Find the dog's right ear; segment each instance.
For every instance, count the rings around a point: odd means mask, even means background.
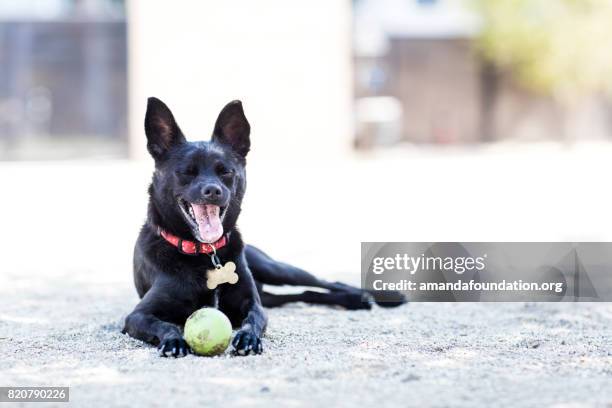
[[[186,141],[169,108],[160,100],[151,96],[148,100],[147,109],[145,117],[145,131],[148,141],[147,148],[152,157],[157,161],[163,159],[167,152],[173,147]]]

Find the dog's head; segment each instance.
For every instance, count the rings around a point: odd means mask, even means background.
[[[145,120],[145,132],[148,140],[147,149],[155,161],[155,171],[150,189],[152,220],[161,226],[182,237],[191,236],[200,242],[211,243],[220,239],[224,232],[233,229],[237,220],[246,185],[245,178],[246,156],[250,147],[250,126],[246,118],[240,101],[232,101],[224,107],[217,118],[211,140],[199,142],[187,142],[168,107],[157,98],[149,98]]]

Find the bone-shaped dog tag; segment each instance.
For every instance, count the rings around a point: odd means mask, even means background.
[[[233,284],[237,283],[239,278],[235,272],[236,266],[231,260],[221,267],[213,269],[207,271],[207,287],[212,290],[216,288],[219,284],[228,283]]]

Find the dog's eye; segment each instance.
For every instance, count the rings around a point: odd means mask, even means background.
[[[233,175],[233,170],[228,168],[221,164],[218,164],[216,170],[217,174],[218,174],[221,176],[228,177]]]

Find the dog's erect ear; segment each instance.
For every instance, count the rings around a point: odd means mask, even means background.
[[[170,110],[162,101],[154,97],[148,99],[147,109],[145,117],[145,131],[148,141],[147,148],[152,157],[156,160],[162,159],[170,148],[186,141]]]
[[[228,145],[237,153],[241,156],[245,158],[250,148],[250,126],[243,111],[242,104],[238,99],[229,103],[223,108],[218,117],[216,122],[212,140]]]

